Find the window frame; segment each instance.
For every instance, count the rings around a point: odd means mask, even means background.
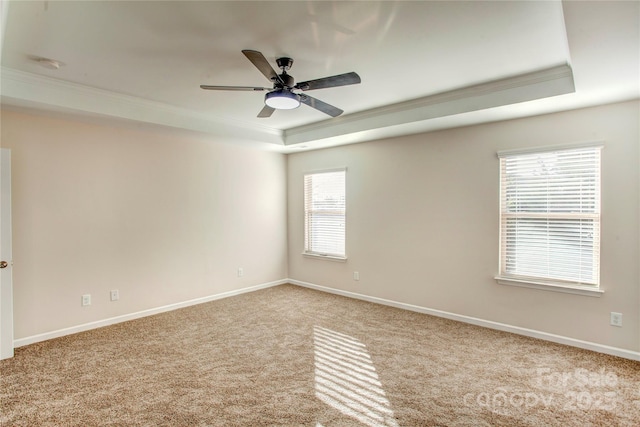
[[[303,173],[303,250],[302,255],[306,257],[318,259],[324,259],[332,261],[345,262],[347,259],[347,252],[346,237],[347,233],[346,228],[347,214],[346,210],[347,206],[347,167],[338,167],[336,168],[308,171]],[[343,239],[344,253],[334,253],[315,251],[308,247],[309,237],[309,229],[307,204],[308,200],[306,180],[307,176],[318,175],[328,173],[334,173],[339,172],[344,173],[344,193],[343,191],[344,203],[342,213],[344,220],[344,230]]]
[[[523,275],[511,274],[506,272],[504,257],[506,253],[505,242],[504,216],[505,212],[503,204],[505,197],[505,183],[503,175],[503,158],[510,157],[550,153],[591,148],[600,150],[599,157],[599,163],[598,178],[596,190],[597,198],[597,213],[584,213],[584,217],[597,217],[598,231],[598,244],[594,248],[594,256],[599,265],[601,257],[600,250],[600,245],[602,238],[602,168],[603,160],[602,151],[604,144],[600,141],[578,144],[569,144],[516,150],[498,151],[500,173],[499,188],[499,259],[498,274],[494,278],[499,284],[560,292],[597,297],[601,296],[605,291],[601,288],[600,270],[598,266],[598,273],[596,279],[596,284],[581,283],[559,278],[551,278]],[[564,219],[576,218],[576,213],[568,213],[564,215],[560,215]],[[547,218],[559,216],[558,214],[548,214]]]

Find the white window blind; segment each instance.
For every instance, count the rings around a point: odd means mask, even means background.
[[[599,286],[600,214],[600,182],[601,146],[522,154],[500,154],[501,174],[501,204],[500,275],[504,277],[529,278],[538,280],[581,285]]]
[[[345,190],[346,174],[345,170],[334,171],[306,174],[304,178],[305,239],[305,253],[319,255],[341,257],[345,257],[345,236],[346,202]]]

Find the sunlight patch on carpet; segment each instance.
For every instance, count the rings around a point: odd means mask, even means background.
[[[316,397],[323,402],[339,411],[343,414],[355,419],[370,427],[398,427],[393,411],[383,389],[365,344],[353,337],[324,328],[315,326],[314,334],[315,381]]]

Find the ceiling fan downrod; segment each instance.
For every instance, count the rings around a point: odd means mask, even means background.
[[[293,77],[286,72],[290,69],[293,63],[293,59],[288,57],[283,57],[275,59],[278,66],[283,72],[279,75],[280,79],[272,78],[276,85],[281,82],[284,88],[288,88],[290,89],[294,87],[295,81]]]

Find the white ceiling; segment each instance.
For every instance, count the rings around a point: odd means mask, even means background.
[[[315,148],[424,131],[525,116],[638,98],[640,94],[640,2],[477,1],[465,2],[382,2],[160,1],[3,1],[2,78],[2,103],[5,108],[32,108],[93,118],[124,120],[202,132],[283,152]],[[198,85],[271,86],[267,80],[241,53],[242,49],[260,50],[275,68],[276,57],[289,56],[295,60],[290,73],[298,82],[353,71],[362,77],[362,84],[308,92],[313,96],[343,109],[346,113],[334,119],[304,105],[295,110],[277,111],[268,119],[255,117],[263,105],[264,92],[203,91]],[[50,58],[63,63],[58,70],[45,69],[33,58]]]

